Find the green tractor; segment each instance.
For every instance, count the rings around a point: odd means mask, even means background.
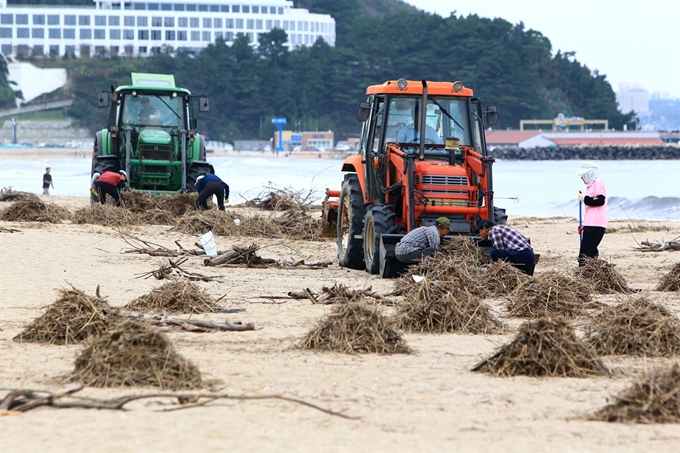
[[[198,104],[199,112],[209,111],[208,97],[204,96],[192,96],[189,90],[176,87],[173,75],[132,73],[132,84],[99,92],[98,107],[110,107],[108,126],[95,134],[91,174],[123,170],[128,174],[126,189],[152,193],[180,193],[195,190],[195,182],[198,177],[207,173],[214,173],[214,167],[206,161],[205,139],[196,132],[197,121],[194,115],[194,104]],[[96,195],[91,194],[92,203],[97,201]]]

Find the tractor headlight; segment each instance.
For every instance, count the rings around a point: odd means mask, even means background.
[[[453,84],[453,91],[457,93],[461,91],[464,87],[463,83],[459,81],[455,81]]]
[[[404,90],[406,89],[408,85],[408,81],[406,79],[402,78],[400,78],[397,82],[397,86],[400,90]]]

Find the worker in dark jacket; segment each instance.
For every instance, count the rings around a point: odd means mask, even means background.
[[[207,174],[198,177],[196,183],[196,188],[199,194],[196,204],[196,209],[200,208],[204,210],[208,209],[207,201],[212,198],[213,195],[217,197],[218,210],[225,211],[224,203],[229,203],[229,195],[230,191],[229,186],[225,183],[217,176],[213,174]]]
[[[91,190],[98,198],[101,204],[106,204],[106,194],[110,195],[114,199],[116,206],[122,206],[122,198],[120,192],[120,190],[124,187],[127,180],[127,173],[123,170],[118,171],[120,172],[106,171],[102,173],[95,172],[91,180]]]

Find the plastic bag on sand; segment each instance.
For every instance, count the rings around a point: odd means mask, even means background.
[[[212,231],[210,231],[200,236],[199,241],[205,252],[209,256],[217,256],[217,250],[215,240]]]

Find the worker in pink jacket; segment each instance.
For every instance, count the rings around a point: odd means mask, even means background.
[[[599,254],[598,247],[605,233],[608,219],[607,208],[606,190],[604,182],[599,177],[599,168],[597,164],[583,164],[576,173],[582,180],[586,187],[585,194],[580,190],[577,199],[585,205],[585,214],[582,224],[579,228],[579,231],[582,235],[578,259],[579,267],[584,266],[586,258],[597,258]]]

